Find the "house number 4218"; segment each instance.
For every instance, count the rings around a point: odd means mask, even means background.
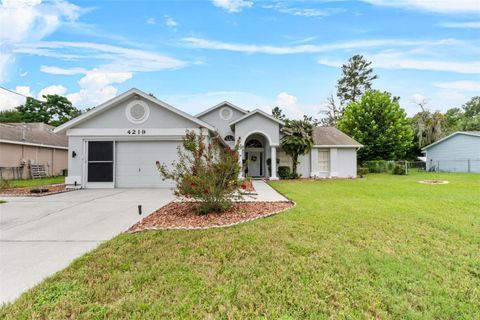
[[[137,135],[146,134],[146,130],[144,129],[131,129],[127,131],[127,134],[132,135]]]

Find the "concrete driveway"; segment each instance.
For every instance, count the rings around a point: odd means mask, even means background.
[[[125,230],[145,216],[174,199],[172,191],[167,189],[88,189],[41,197],[21,197],[1,198],[9,203],[0,204],[0,303],[13,301],[23,292],[32,287],[46,277],[66,267],[73,260]],[[142,205],[143,215],[139,217],[137,206]]]

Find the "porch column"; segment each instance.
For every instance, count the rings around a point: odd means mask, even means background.
[[[271,171],[270,180],[278,180],[277,173],[276,153],[276,146],[272,146],[271,149],[270,160],[271,158]]]
[[[238,150],[238,159],[240,167],[239,178],[239,179],[243,179],[244,174],[243,161],[243,150],[244,149],[240,148]]]

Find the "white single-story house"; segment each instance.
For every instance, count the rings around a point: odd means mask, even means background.
[[[247,158],[248,168],[244,168],[248,176],[262,178],[277,179],[278,166],[291,166],[293,160],[280,149],[283,122],[260,110],[247,111],[226,101],[218,104],[194,116],[188,114],[160,100],[137,89],[133,88],[56,128],[56,132],[66,132],[69,140],[68,174],[66,184],[84,188],[161,187],[173,187],[173,181],[163,181],[155,166],[156,161],[169,164],[178,159],[177,149],[181,144],[182,138],[187,130],[195,130],[206,129],[210,136],[218,134],[228,144],[233,146],[239,138],[241,142],[240,163]],[[299,172],[304,177],[356,177],[357,160],[356,151],[363,146],[335,128],[317,127],[314,133],[315,148],[308,154],[300,157]],[[268,161],[272,158],[278,161]]]
[[[421,149],[426,153],[426,169],[429,171],[467,172],[475,172],[480,173],[480,131],[458,131],[435,142]]]

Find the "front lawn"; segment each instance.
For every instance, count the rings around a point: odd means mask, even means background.
[[[408,176],[395,176],[386,174],[368,175],[365,179],[293,182],[289,181],[271,183],[275,188],[297,202],[296,207],[279,215],[230,228],[199,231],[164,231],[121,235],[102,245],[96,250],[78,259],[70,266],[23,295],[15,304],[4,306],[0,311],[0,318],[15,319],[65,319],[117,318],[142,319],[167,318],[228,318],[233,319],[262,317],[270,319],[343,318],[480,319],[480,174],[435,174],[414,172]],[[416,182],[425,179],[443,179],[451,181],[445,185],[426,185]]]
[[[16,180],[10,180],[9,183],[8,188],[25,188],[42,186],[46,185],[59,184],[63,184],[65,180],[65,176],[57,176],[53,177],[48,177],[36,179]]]

